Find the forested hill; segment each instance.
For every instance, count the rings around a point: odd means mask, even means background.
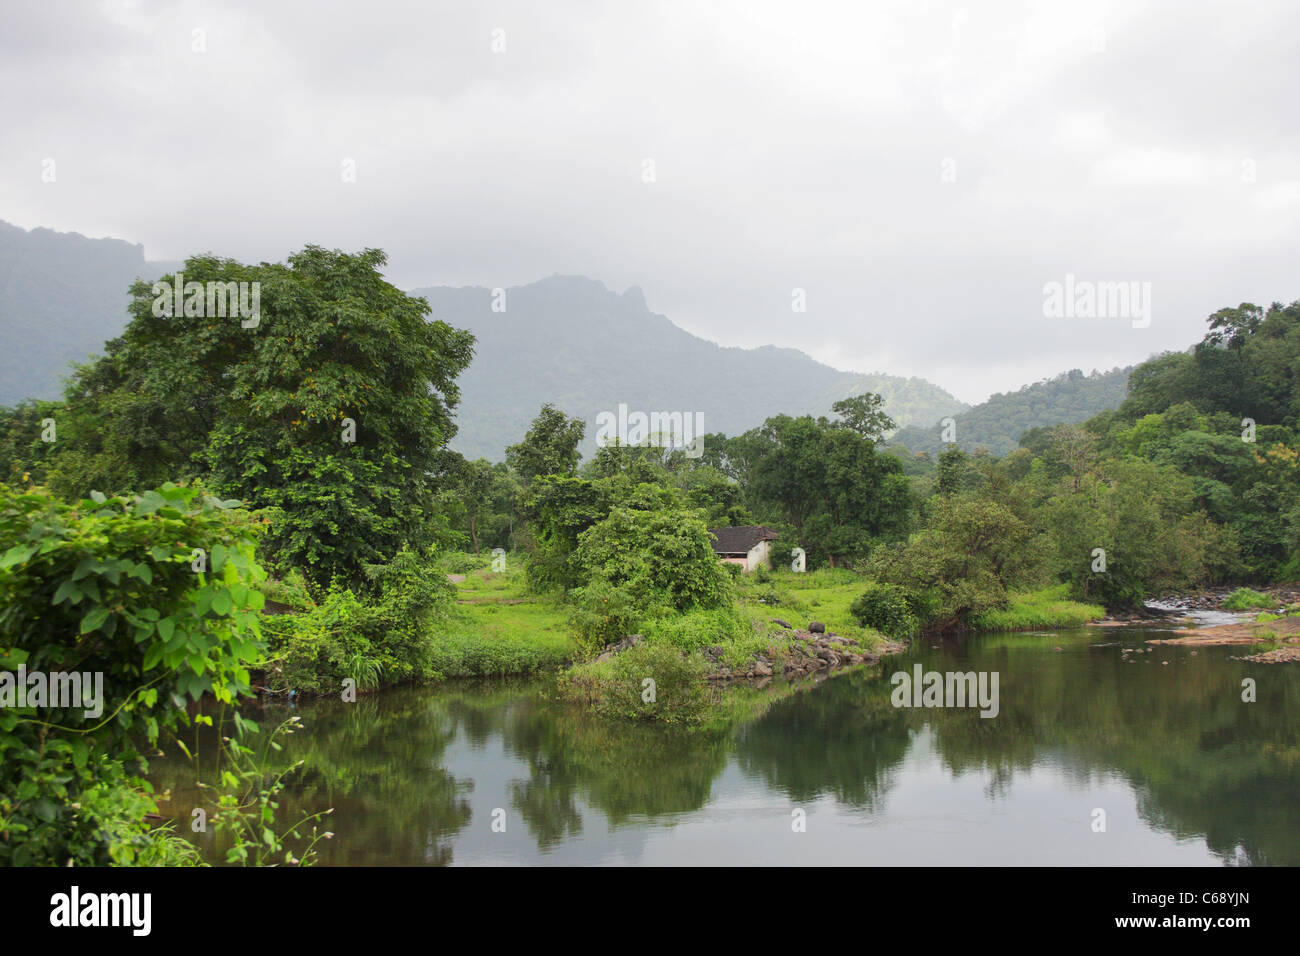
[[[702,412],[705,431],[738,434],[779,413],[829,415],[832,402],[867,390],[884,396],[886,411],[900,424],[925,425],[969,407],[927,380],[879,374],[863,375],[824,366],[799,350],[769,346],[755,349],[727,348],[694,336],[649,310],[639,288],[618,294],[585,277],[556,276],[507,291],[505,312],[493,311],[491,289],[435,287],[414,291],[430,300],[433,317],[472,332],[478,338],[472,365],[460,378],[459,433],[451,447],[467,456],[500,460],[507,445],[518,441],[543,403],[549,402],[589,423],[582,452],[594,450],[595,416],[626,402],[630,411]],[[138,277],[150,281],[183,267],[181,263],[146,260],[143,247],[118,239],[96,239],[39,228],[28,231],[0,221],[0,390],[0,406],[11,406],[26,398],[58,399],[71,362],[84,362],[127,327],[128,288]]]
[[[91,239],[76,233],[62,233],[40,227],[29,231],[0,221],[0,342],[0,405],[11,405],[24,398],[57,399],[61,394],[61,377],[68,373],[70,363],[102,352],[106,340],[120,335],[127,322],[128,289],[136,278],[156,278],[178,264],[146,261],[143,247],[117,239]]]
[[[1065,372],[1053,378],[1028,385],[1014,392],[996,394],[982,404],[954,416],[956,445],[970,452],[981,447],[1000,457],[1017,448],[1020,437],[1029,429],[1082,422],[1103,411],[1118,408],[1124,400],[1132,367],[1088,374],[1077,369]],[[936,420],[924,427],[912,426],[901,429],[890,440],[890,446],[905,446],[911,453],[925,451],[936,457],[944,448],[942,424]]]
[[[557,276],[506,290],[505,311],[492,311],[492,291],[485,288],[422,288],[412,292],[429,300],[433,316],[476,335],[475,359],[460,378],[459,432],[451,446],[467,457],[500,460],[506,446],[519,440],[542,404],[549,402],[589,423],[582,449],[588,455],[594,447],[595,416],[626,402],[630,410],[702,412],[706,432],[734,435],[759,425],[771,415],[829,415],[832,402],[867,390],[884,396],[886,411],[900,423],[925,424],[968,408],[947,392],[924,379],[841,371],[819,363],[800,350],[768,346],[752,349],[721,346],[689,333],[648,308],[640,289],[632,288],[620,295],[594,280],[578,276]]]

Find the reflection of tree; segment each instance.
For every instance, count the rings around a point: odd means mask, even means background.
[[[744,772],[764,778],[770,786],[785,791],[794,801],[807,802],[829,792],[840,802],[855,807],[876,807],[890,785],[891,772],[901,764],[910,744],[906,714],[890,705],[888,681],[869,671],[860,671],[830,679],[813,691],[778,702],[761,719],[745,727],[738,735],[736,755]]]
[[[1286,718],[1300,710],[1300,673],[1227,662],[1225,649],[1202,649],[1197,657],[1160,651],[1126,664],[1114,648],[1089,648],[1067,636],[974,638],[955,650],[931,651],[890,662],[879,677],[868,670],[845,674],[806,690],[739,688],[727,694],[707,729],[690,731],[601,718],[554,699],[543,683],[501,682],[396,690],[347,705],[327,703],[300,708],[304,725],[273,758],[278,768],[305,760],[276,816],[281,823],[332,805],[337,813],[325,822],[338,836],[319,845],[323,863],[450,863],[454,839],[470,824],[469,781],[446,769],[448,747],[461,733],[476,748],[499,744],[525,768],[509,786],[510,801],[543,851],[583,833],[585,806],[600,811],[614,827],[649,818],[667,820],[704,807],[733,750],[742,770],[803,803],[826,794],[851,807],[879,808],[916,732],[929,726],[939,760],[955,774],[977,772],[988,775],[990,800],[1006,790],[1018,773],[1047,762],[1080,779],[1119,771],[1134,787],[1142,820],[1183,839],[1202,836],[1225,861],[1300,865],[1300,838],[1292,809],[1300,784],[1300,728]],[[977,709],[895,709],[888,674],[916,663],[935,671],[998,671],[1000,713],[993,719],[979,718]],[[150,776],[174,792],[170,806],[182,833],[189,833],[189,808],[202,805],[188,761],[158,760]],[[1258,703],[1240,702],[1240,678],[1250,675],[1261,681]],[[204,779],[211,780],[212,731],[201,733]],[[199,834],[210,859],[219,859],[221,849]],[[267,726],[288,712],[281,708],[259,719]],[[1053,653],[1043,643],[1068,645],[1069,653]]]
[[[1003,780],[1052,752],[1065,767],[1083,776],[1115,770],[1123,774],[1137,791],[1139,815],[1150,825],[1181,838],[1204,837],[1211,850],[1227,861],[1294,866],[1300,862],[1300,835],[1295,827],[1294,802],[1300,790],[1300,728],[1286,717],[1300,709],[1300,684],[1295,673],[1276,668],[1267,672],[1269,690],[1249,705],[1240,700],[1240,678],[1254,674],[1245,665],[1226,661],[1228,649],[1202,648],[1196,657],[1161,649],[1153,654],[1134,654],[1135,663],[1126,662],[1114,648],[1092,648],[1085,656],[1056,654],[1017,640],[980,639],[969,655],[928,654],[921,659],[926,670],[997,670],[1000,674],[1000,713],[996,719],[980,719],[976,711],[934,709],[912,713],[935,728],[939,754],[955,772],[985,767]]]
[[[525,782],[516,781],[511,784],[511,803],[519,812],[542,850],[561,844],[566,838],[580,834],[582,830],[582,817],[574,801],[576,787],[571,783],[556,783],[544,775]]]
[[[463,794],[472,789],[472,782],[457,780],[442,767],[443,753],[456,732],[437,697],[396,691],[380,698],[364,697],[349,705],[321,704],[302,707],[303,728],[283,741],[283,750],[270,753],[270,769],[279,771],[302,759],[304,765],[288,778],[289,786],[277,811],[277,826],[283,826],[313,811],[334,807],[336,813],[324,819],[324,827],[338,831],[335,839],[316,844],[323,864],[361,864],[380,860],[391,864],[448,863],[452,860],[451,839],[469,823],[472,809]],[[155,762],[150,775],[163,786],[173,788],[172,808],[183,832],[188,833],[189,810],[206,803],[193,783],[194,767],[181,756]],[[263,713],[246,705],[244,714],[260,721],[264,732],[289,713],[283,706]],[[200,759],[200,778],[213,783],[215,766],[211,759]],[[202,755],[215,754],[215,743],[210,732],[200,737]],[[207,843],[209,858],[218,859],[222,848]],[[339,821],[347,820],[345,833]]]
[[[635,816],[655,817],[698,809],[709,799],[713,781],[725,766],[729,738],[726,730],[688,731],[594,717],[580,708],[549,702],[544,706],[517,708],[506,732],[507,745],[530,764],[532,801],[539,805],[569,807],[575,794],[604,813],[609,822],[616,826]],[[534,834],[541,844],[541,831],[534,829]]]

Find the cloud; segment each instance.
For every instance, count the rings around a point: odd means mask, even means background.
[[[0,44],[0,218],[140,241],[155,259],[208,251],[248,260],[277,260],[308,242],[345,248],[384,247],[398,284],[516,285],[555,273],[592,275],[613,288],[641,285],[651,308],[723,344],[795,346],[846,368],[924,375],[972,402],[1074,366],[1108,368],[1199,339],[1205,315],[1228,303],[1295,299],[1297,128],[1281,120],[1293,111],[1299,13],[1284,2],[1254,5],[1249,18],[1168,1],[1046,6],[1013,0],[985,4],[577,3],[114,2],[94,6],[46,1],[9,10]],[[1041,288],[1068,273],[1098,281],[1151,281],[1155,290],[1152,327],[1042,321]],[[791,312],[792,289],[806,290],[808,313]],[[57,161],[57,182],[41,182],[42,160]]]

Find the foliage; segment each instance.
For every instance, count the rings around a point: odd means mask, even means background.
[[[706,525],[693,511],[672,509],[650,511],[619,507],[579,536],[572,560],[585,581],[603,580],[624,591],[643,612],[661,605],[681,611],[694,607],[719,607],[730,601],[729,579],[714,554]]]
[[[975,630],[988,632],[1047,629],[1059,630],[1080,627],[1105,616],[1105,609],[1102,605],[1077,602],[1069,599],[1070,589],[1068,585],[1056,585],[1033,591],[1015,591],[1010,593],[1007,607],[989,609],[973,616],[968,623]]]
[[[366,565],[366,583],[355,591],[336,581],[311,606],[299,612],[266,618],[265,627],[269,644],[270,671],[266,682],[274,691],[292,690],[309,693],[340,693],[343,679],[352,678],[359,690],[377,687],[381,678],[387,683],[428,677],[437,672],[434,662],[435,629],[447,620],[454,591],[444,575],[437,571],[437,556],[431,551],[419,553],[404,548],[386,565]]]
[[[921,623],[913,608],[913,600],[906,589],[899,585],[887,584],[871,584],[852,604],[851,611],[855,619],[864,626],[869,627],[895,638],[910,638],[920,629]]]
[[[272,519],[263,541],[271,564],[282,570],[297,566],[321,585],[337,575],[356,580],[364,564],[389,560],[404,544],[419,548],[437,539],[436,495],[445,463],[442,448],[455,431],[451,413],[459,398],[454,379],[470,361],[472,337],[427,317],[428,303],[408,296],[382,279],[379,269],[387,260],[379,249],[351,255],[309,246],[283,264],[246,265],[205,255],[185,262],[186,283],[258,283],[261,310],[255,320],[189,313],[206,309],[159,310],[152,287],[142,282],[132,287],[131,320],[122,336],[107,343],[105,357],[78,370],[66,391],[66,408],[58,414],[59,440],[48,464],[52,487],[75,498],[94,488],[128,490],[175,478],[200,476],[223,494],[242,498]]]
[[[1278,604],[1270,595],[1259,592],[1249,588],[1239,588],[1234,591],[1224,600],[1223,607],[1228,610],[1235,611],[1241,611],[1259,609],[1272,609]]]
[[[633,719],[656,720],[669,724],[693,724],[705,719],[713,694],[704,678],[705,666],[701,657],[687,653],[670,643],[644,641],[604,661],[580,664],[564,674],[559,683],[560,693],[567,698],[586,701],[598,714]]]
[[[570,621],[573,628],[587,650],[598,650],[608,644],[616,642],[633,633],[645,616],[646,611],[626,589],[614,585],[602,577],[595,577],[590,583],[571,592],[573,604]]]
[[[166,485],[141,495],[109,498],[99,493],[72,506],[58,501],[41,488],[22,492],[0,485],[0,539],[6,546],[0,565],[0,670],[97,675],[102,679],[101,714],[86,706],[0,707],[0,861],[13,865],[129,863],[152,851],[153,840],[141,819],[154,805],[140,777],[145,766],[139,741],[154,746],[161,731],[186,720],[186,706],[207,693],[228,704],[249,691],[249,665],[261,651],[257,613],[264,600],[256,585],[265,575],[254,556],[254,529],[245,514],[195,488]]]
[[[579,458],[578,447],[585,431],[585,422],[580,418],[569,418],[552,404],[546,403],[530,426],[522,441],[506,449],[506,461],[525,483],[537,477],[551,475],[573,475]]]

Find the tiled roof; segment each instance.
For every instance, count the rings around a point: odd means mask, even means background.
[[[711,529],[710,533],[714,540],[713,549],[716,554],[745,554],[762,540],[775,540],[779,534],[763,526],[737,526]]]

